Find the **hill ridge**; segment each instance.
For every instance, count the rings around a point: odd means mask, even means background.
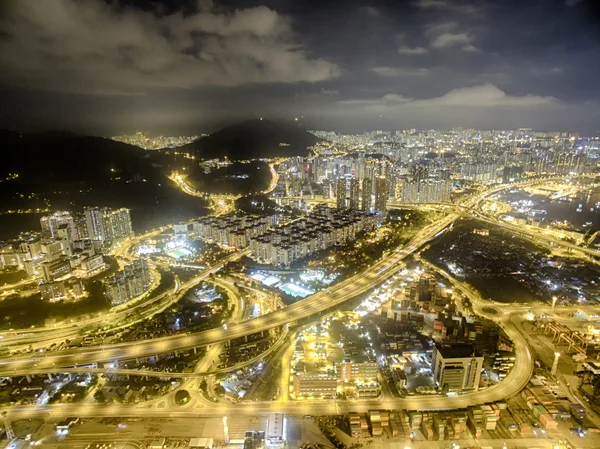
[[[222,158],[226,157],[231,160],[241,160],[279,157],[306,156],[309,152],[308,147],[313,146],[321,140],[293,122],[252,119],[223,128],[207,136],[202,137],[182,147],[181,150],[191,152],[202,159]]]

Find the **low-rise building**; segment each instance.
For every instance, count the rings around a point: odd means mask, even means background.
[[[53,302],[53,301],[66,300],[72,300],[81,298],[84,294],[85,290],[82,281],[75,279],[71,279],[67,281],[49,282],[40,284],[40,292],[43,299]]]
[[[105,267],[104,259],[101,253],[93,256],[89,257],[83,259],[81,263],[80,268],[85,274],[88,274],[101,269]]]
[[[41,263],[42,269],[42,273],[44,281],[51,282],[72,272],[72,268],[69,260],[66,256],[62,256],[61,258]]]
[[[187,235],[188,233],[189,228],[188,224],[175,224],[174,227],[174,234],[177,235],[182,234]]]
[[[473,345],[469,344],[462,344],[448,345],[436,344],[433,351],[433,356],[432,363],[434,380],[440,389],[452,392],[460,392],[478,389],[483,363],[483,357],[477,353]]]
[[[341,382],[368,381],[377,379],[379,371],[377,362],[356,362],[346,361],[337,365],[337,372]]]
[[[406,388],[407,380],[406,373],[405,375],[404,369],[400,368],[395,368],[391,370],[392,378],[398,391],[402,391]]]
[[[276,414],[274,413],[269,415],[267,425],[266,438],[267,446],[270,448],[279,448],[283,447],[285,443],[284,426],[284,422],[285,418],[283,414]]]
[[[296,375],[294,378],[294,391],[296,396],[305,397],[312,397],[335,398],[337,395],[338,380],[335,376],[319,375]]]

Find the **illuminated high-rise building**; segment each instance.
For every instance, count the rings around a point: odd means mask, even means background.
[[[104,226],[107,236],[107,240],[113,243],[120,240],[129,238],[133,236],[133,232],[129,209],[123,208],[115,210],[110,210],[110,212],[104,215]]]
[[[422,181],[428,178],[428,169],[426,166],[422,165],[413,165],[411,168],[411,176],[413,180],[413,181],[418,182]]]
[[[110,300],[112,305],[117,305],[125,302],[130,299],[140,296],[148,289],[152,282],[152,277],[146,261],[142,260],[137,260],[132,264],[125,267],[123,271],[120,271],[110,278],[105,281],[106,293]]]
[[[101,242],[103,244],[111,244],[130,237],[133,235],[132,227],[129,209],[123,208],[115,210],[107,208],[86,208],[85,213],[89,238],[93,240]]]
[[[364,178],[362,181],[362,199],[361,210],[366,212],[370,212],[372,205],[373,184],[371,178]]]
[[[375,178],[375,202],[374,206],[376,211],[383,213],[385,213],[386,209],[387,199],[387,178],[379,176]]]
[[[57,231],[57,238],[61,240],[63,245],[63,249],[66,255],[72,256],[72,247],[73,237],[70,228],[69,230],[69,226],[66,222],[65,224],[60,225]]]
[[[429,179],[419,182],[404,181],[402,184],[402,191],[401,198],[403,202],[412,203],[435,203],[446,202],[450,200],[450,194],[452,185],[450,181],[444,180],[437,180]]]
[[[346,209],[346,179],[343,177],[339,177],[336,182],[336,197],[337,209]]]
[[[102,218],[103,213],[101,208],[85,208],[85,215],[89,239],[104,242],[106,239],[106,234],[104,228],[104,224]]]
[[[87,225],[87,221],[85,216],[81,217],[80,215],[75,221],[76,236],[76,240],[83,240],[88,239],[90,238],[89,234],[89,230]]]
[[[75,240],[76,236],[76,230],[74,220],[70,212],[64,211],[60,211],[50,215],[41,217],[40,222],[43,233],[50,237],[56,238],[58,230],[62,225],[67,225],[68,232],[70,240]]]
[[[349,182],[349,205],[350,209],[355,210],[359,210],[360,195],[359,182],[358,178],[352,177]]]

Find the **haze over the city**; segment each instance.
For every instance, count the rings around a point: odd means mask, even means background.
[[[0,9],[0,449],[533,449],[600,449],[600,0],[6,0]]]
[[[64,129],[86,134],[111,135],[131,133],[141,130],[170,135],[207,133],[233,122],[251,118],[291,119],[302,116],[308,127],[348,132],[382,129],[471,127],[489,129],[528,127],[541,130],[565,130],[590,134],[598,130],[600,91],[600,16],[597,2],[590,0],[475,1],[449,0],[374,1],[175,1],[47,1],[22,0],[3,2],[0,18],[0,59],[2,107],[0,111],[0,126],[21,131]]]

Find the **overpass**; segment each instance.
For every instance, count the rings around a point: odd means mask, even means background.
[[[84,365],[101,362],[146,357],[162,353],[186,350],[241,337],[276,327],[324,312],[345,302],[367,292],[396,273],[402,260],[428,242],[459,218],[459,214],[451,213],[436,223],[423,229],[403,248],[385,257],[361,273],[287,307],[251,320],[229,326],[227,329],[219,328],[201,332],[178,335],[156,339],[46,353],[25,354],[0,359],[0,375],[39,369],[54,369],[58,371],[60,367]],[[545,182],[550,179],[562,179],[560,178],[539,179],[500,186],[469,196],[459,207],[468,209],[473,207],[484,198],[511,187]],[[197,283],[202,277],[209,274],[205,272],[181,285],[181,289],[189,288]],[[211,272],[218,271],[218,267],[211,267]]]
[[[293,415],[320,414],[339,414],[351,412],[366,412],[373,409],[392,409],[441,411],[456,409],[504,400],[517,394],[527,385],[531,376],[533,361],[527,342],[511,321],[512,316],[506,316],[501,325],[515,344],[516,352],[516,365],[502,382],[481,390],[451,397],[429,396],[420,396],[401,398],[367,399],[351,401],[323,400],[288,402],[250,402],[230,404],[214,403],[208,407],[195,399],[184,407],[148,408],[148,404],[114,404],[110,405],[100,404],[57,404],[41,406],[20,406],[6,407],[0,410],[9,412],[12,417],[24,418],[49,415],[53,418],[75,415],[82,417],[160,417],[177,418],[181,417],[224,416],[232,413],[247,415],[282,413]]]
[[[564,247],[571,250],[577,251],[592,258],[596,257],[600,257],[600,250],[580,246],[552,236],[542,232],[533,232],[529,229],[524,227],[511,224],[501,220],[496,220],[479,213],[473,213],[474,217],[485,222],[501,227],[534,240],[539,240],[544,243]]]
[[[68,321],[55,326],[12,330],[1,333],[0,345],[18,345],[27,344],[46,338],[45,346],[57,339],[62,340],[79,336],[86,327],[111,323],[115,323],[138,312],[145,312],[140,316],[131,322],[112,328],[113,330],[131,325],[163,311],[177,301],[188,290],[212,274],[217,272],[228,262],[236,260],[249,253],[249,249],[241,252],[234,252],[220,259],[212,265],[204,269],[200,273],[181,284],[176,279],[176,284],[173,290],[168,290],[156,296],[150,296],[147,300],[134,304],[129,304],[128,308],[118,306],[105,313],[99,314],[93,317],[78,321]]]
[[[105,366],[106,367],[89,366],[52,368],[34,369],[19,371],[13,373],[9,375],[5,374],[6,377],[53,374],[60,373],[81,374],[86,373],[102,375],[107,374],[161,378],[199,378],[212,375],[234,372],[238,370],[264,360],[280,347],[288,335],[288,326],[284,325],[280,337],[265,351],[245,361],[229,366],[207,371],[160,371],[144,369],[136,369]]]
[[[287,307],[259,317],[223,328],[218,328],[197,333],[178,335],[156,339],[48,353],[37,353],[0,359],[0,375],[10,372],[46,368],[58,368],[62,366],[74,366],[99,362],[150,356],[161,353],[190,349],[241,337],[296,321],[325,311],[367,292],[396,273],[400,262],[443,230],[457,219],[459,215],[451,214],[438,222],[423,229],[399,252],[392,253],[363,272]],[[183,288],[189,287],[198,282],[194,278],[181,286]]]
[[[437,235],[458,218],[458,214],[451,214],[439,222],[425,228],[403,248],[381,260],[364,272],[334,286],[327,292],[320,292],[293,305],[261,317],[232,326],[228,329],[215,329],[196,334],[169,337],[155,341],[148,341],[66,352],[48,357],[25,356],[17,360],[13,358],[0,360],[0,370],[14,371],[43,369],[61,372],[61,366],[72,366],[82,360],[98,359],[113,360],[126,353],[135,358],[135,353],[160,350],[172,351],[179,347],[194,347],[223,341],[267,329],[324,311],[366,292],[398,271],[398,263]],[[453,397],[412,397],[397,399],[363,400],[342,402],[334,401],[315,401],[290,403],[284,402],[257,402],[237,404],[215,404],[206,409],[193,401],[184,411],[180,408],[148,409],[148,405],[110,405],[82,404],[77,406],[77,416],[100,417],[104,416],[187,417],[226,415],[230,413],[255,415],[272,413],[303,414],[336,414],[354,411],[363,412],[376,408],[419,410],[450,410],[505,399],[519,392],[529,380],[533,363],[527,342],[512,321],[517,312],[505,317],[499,322],[511,340],[516,344],[516,366],[502,382],[486,389]],[[66,404],[39,406],[21,406],[6,408],[11,414],[24,417],[50,414],[53,418],[74,414],[73,406]],[[471,207],[486,196],[511,186],[503,186],[472,197],[464,206]]]

